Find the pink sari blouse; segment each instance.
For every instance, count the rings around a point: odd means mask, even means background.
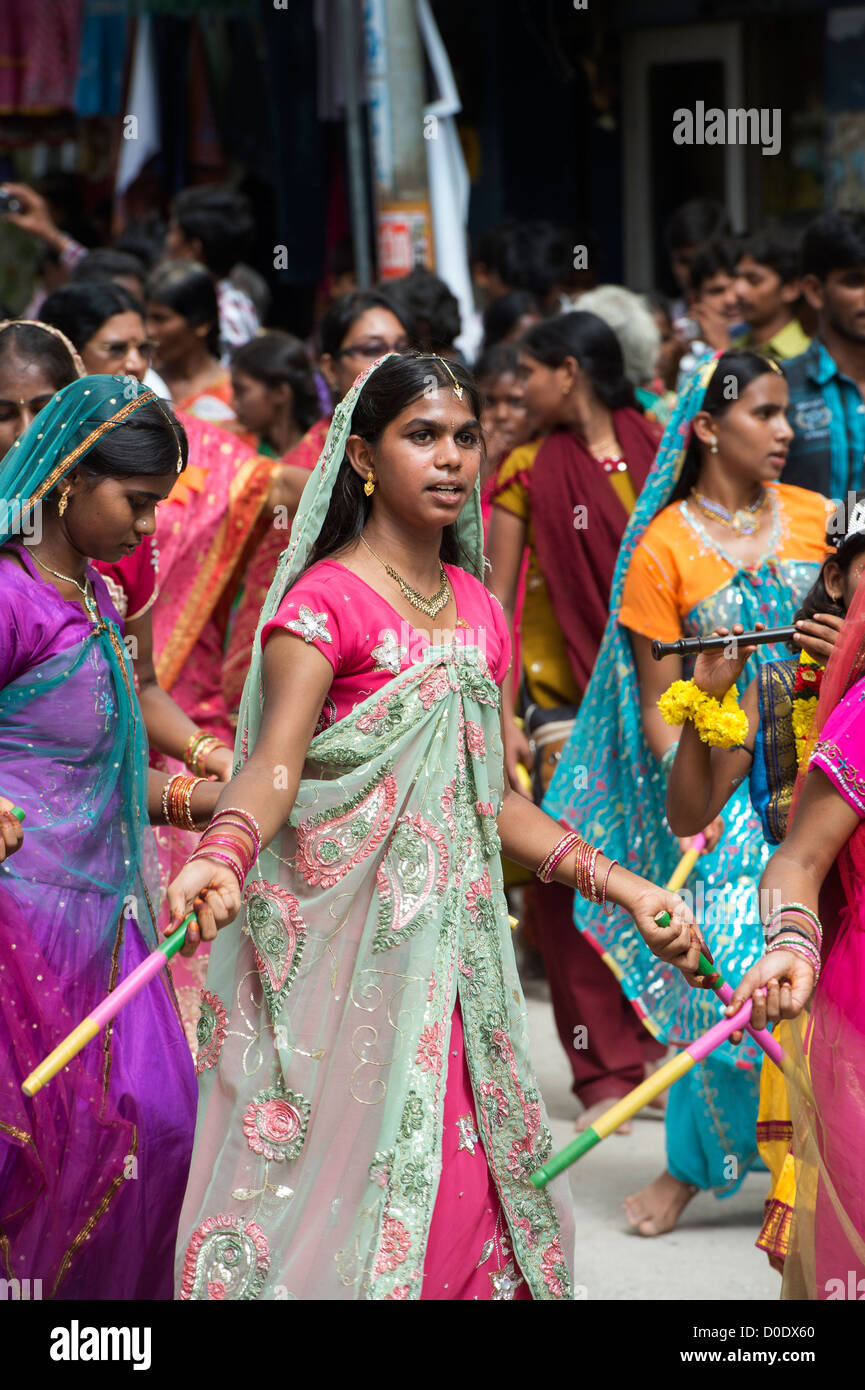
[[[424,656],[433,639],[447,641],[447,634],[434,634],[414,625],[409,625],[377,591],[338,561],[326,559],[312,566],[286,594],[275,616],[262,630],[262,647],[275,630],[287,630],[316,646],[334,667],[334,678],[317,727],[317,733],[346,716],[358,704]],[[458,619],[452,640],[475,644],[485,653],[493,680],[500,686],[507,672],[511,653],[510,637],[501,604],[480,582],[458,566],[444,565],[456,599]]]

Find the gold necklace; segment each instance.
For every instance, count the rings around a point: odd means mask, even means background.
[[[399,585],[404,596],[409,603],[429,618],[434,619],[446,605],[450,596],[450,586],[448,577],[440,560],[441,583],[439,588],[429,599],[414,588],[370,546],[362,534],[360,540],[370,552],[383,566],[387,572]]]
[[[758,516],[768,501],[768,492],[764,489],[757,501],[733,512],[699,493],[693,488],[691,495],[698,508],[707,516],[740,535],[751,536],[759,526]]]
[[[86,575],[83,585],[72,577],[56,571],[39,559],[33,550],[29,550],[32,559],[43,569],[55,577],[73,585],[83,596],[87,612],[92,621],[101,621],[90,586],[89,581]]]

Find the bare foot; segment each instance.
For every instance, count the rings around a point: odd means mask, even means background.
[[[585,1110],[579,1118],[576,1125],[576,1132],[581,1133],[590,1126],[617,1102],[622,1097],[616,1096],[611,1096],[597,1102],[592,1106]],[[614,1133],[621,1135],[629,1135],[631,1131],[630,1121],[624,1121]]]
[[[693,1185],[682,1183],[665,1170],[656,1180],[641,1192],[626,1199],[623,1205],[630,1224],[643,1236],[650,1237],[666,1233],[673,1230],[685,1207],[699,1189]]]

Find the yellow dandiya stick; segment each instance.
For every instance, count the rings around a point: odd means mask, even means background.
[[[197,919],[192,912],[180,926],[138,965],[82,1022],[78,1024],[24,1080],[22,1090],[27,1096],[33,1097],[68,1064],[123,1006],[166,966],[168,961],[178,952],[184,943],[187,927]]]
[[[728,1039],[733,1032],[748,1025],[752,1008],[752,1000],[748,999],[732,1017],[722,1019],[682,1052],[670,1059],[626,1096],[612,1106],[597,1120],[557,1154],[553,1156],[529,1176],[533,1187],[541,1188],[619,1127],[702,1060],[716,1047]]]
[[[706,843],[704,836],[701,832],[694,836],[690,847],[682,856],[672,875],[665,886],[668,891],[677,892],[686,882],[705,847]]]

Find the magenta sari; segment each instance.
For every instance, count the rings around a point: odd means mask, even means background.
[[[808,1051],[814,1108],[799,1098],[795,1138],[797,1193],[793,1239],[798,1257],[784,1286],[787,1296],[834,1300],[865,1297],[865,1005],[862,1000],[865,964],[865,829],[858,829],[843,848],[836,861],[844,894],[830,922],[821,894],[821,912],[827,929],[822,974],[812,1002]],[[809,768],[819,767],[848,805],[865,821],[865,678],[860,678],[831,712],[814,747]],[[827,950],[828,933],[834,936]]]
[[[155,665],[159,682],[198,726],[233,747],[234,734],[222,688],[223,652],[231,604],[241,582],[249,549],[254,544],[276,461],[260,457],[236,436],[212,424],[178,412],[189,438],[189,464],[158,513],[156,540],[159,553],[159,594],[153,609]],[[176,956],[171,968],[190,1048],[196,1050],[195,1030],[209,952],[201,948],[189,961]],[[197,834],[160,826],[156,831],[162,889],[175,877],[198,842]],[[150,765],[172,774],[185,770],[177,760],[154,751]],[[168,924],[166,911],[160,924]]]

